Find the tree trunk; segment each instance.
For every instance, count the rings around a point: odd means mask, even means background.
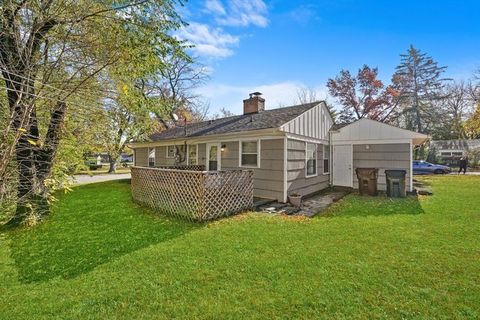
[[[108,173],[115,173],[116,171],[116,159],[112,158],[114,157],[109,156],[109,169]]]
[[[18,173],[17,202],[16,212],[14,216],[6,225],[10,227],[15,227],[24,223],[27,219],[40,220],[49,214],[48,193],[48,189],[44,181],[50,176],[54,158],[59,143],[61,127],[63,124],[67,105],[63,102],[59,102],[52,111],[50,121],[44,145],[41,149],[38,145],[39,134],[36,117],[35,109],[32,113],[28,134],[20,137],[16,147],[16,157]]]

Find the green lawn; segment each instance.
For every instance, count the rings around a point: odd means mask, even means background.
[[[247,214],[207,224],[192,224],[158,216],[131,203],[128,182],[110,182],[76,187],[72,193],[61,196],[52,216],[45,223],[30,230],[12,231],[0,235],[0,319],[93,319],[204,318],[213,319],[268,318],[439,319],[479,319],[480,312],[480,177],[466,176],[422,177],[433,186],[434,196],[391,201],[383,197],[367,198],[351,195],[337,203],[323,216],[310,219]]]

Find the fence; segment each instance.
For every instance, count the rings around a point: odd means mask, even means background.
[[[165,169],[181,170],[200,171],[205,171],[205,165],[174,165],[170,166],[157,166],[154,168]]]
[[[200,171],[177,169],[149,168],[145,167],[132,167],[131,171],[132,181],[131,179],[132,197],[135,202],[165,214],[195,221],[205,221],[227,216],[253,208],[253,170],[209,171]]]

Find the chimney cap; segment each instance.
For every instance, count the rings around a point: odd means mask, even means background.
[[[255,96],[261,96],[262,94],[263,93],[256,91],[258,92],[254,92],[249,94],[250,98],[254,97]]]

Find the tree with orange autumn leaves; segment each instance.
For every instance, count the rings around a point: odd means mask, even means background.
[[[378,69],[369,67],[368,65],[363,65],[354,77],[348,70],[341,70],[338,76],[333,79],[328,80],[327,85],[330,95],[337,99],[342,108],[339,118],[339,122],[346,123],[363,118],[367,118],[383,122],[389,122],[396,117],[396,108],[398,104],[397,98],[399,93],[392,85],[385,86],[383,82],[378,79]]]

